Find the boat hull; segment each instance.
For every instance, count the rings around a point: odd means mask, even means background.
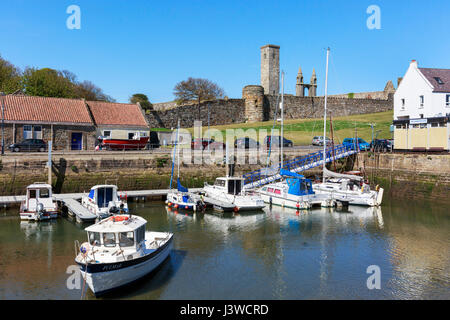
[[[173,235],[171,235],[164,245],[153,252],[145,256],[136,259],[113,263],[97,264],[88,264],[86,273],[86,264],[76,262],[80,265],[82,278],[84,279],[95,296],[99,296],[119,288],[136,281],[150,273],[158,267],[169,255],[173,247],[172,238],[173,240]]]
[[[330,194],[335,199],[342,202],[346,202],[351,205],[368,206],[372,207],[381,205],[382,194],[382,190],[380,191],[381,197],[379,197],[377,192],[373,192],[365,194],[366,193],[360,193],[352,191],[345,192],[345,191],[334,189],[327,190],[326,188],[314,187],[315,193]]]
[[[142,137],[139,139],[103,139],[102,142],[102,146],[107,148],[110,149],[119,150],[123,150],[144,149],[149,141],[149,137]]]

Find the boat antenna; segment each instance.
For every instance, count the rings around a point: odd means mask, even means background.
[[[323,183],[325,183],[325,177],[326,157],[326,122],[327,102],[327,95],[328,75],[328,69],[329,57],[330,49],[328,46],[327,51],[326,70],[325,88],[324,107],[324,128],[323,141],[324,146],[323,153]]]

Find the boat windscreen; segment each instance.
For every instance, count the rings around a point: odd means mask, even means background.
[[[231,194],[235,195],[240,194],[241,190],[241,180],[229,180],[228,183],[228,193]]]
[[[102,187],[97,189],[97,196],[98,194],[97,200],[98,198],[97,204],[99,208],[109,207],[108,206],[109,202],[112,201],[113,201],[113,188],[109,187]]]

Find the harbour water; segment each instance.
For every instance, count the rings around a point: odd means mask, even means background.
[[[348,211],[321,209],[303,212],[278,207],[268,208],[264,211],[237,215],[191,214],[169,211],[161,202],[130,203],[130,211],[148,220],[147,230],[169,231],[174,233],[174,251],[158,270],[137,283],[106,296],[102,299],[262,299],[450,299],[450,213],[445,205],[430,202],[398,201],[387,200],[381,209],[350,207]],[[64,217],[52,222],[20,222],[17,209],[7,209],[0,213],[0,299],[81,299],[83,282],[74,276],[73,270],[75,251],[74,240],[86,241],[84,226]],[[369,266],[378,266],[380,271],[380,289],[369,289],[367,283],[373,272],[367,272]],[[84,299],[97,299],[87,288]]]

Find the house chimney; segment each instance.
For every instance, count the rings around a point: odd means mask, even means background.
[[[410,64],[410,65],[415,67],[418,68],[418,62],[416,60],[412,60]]]

